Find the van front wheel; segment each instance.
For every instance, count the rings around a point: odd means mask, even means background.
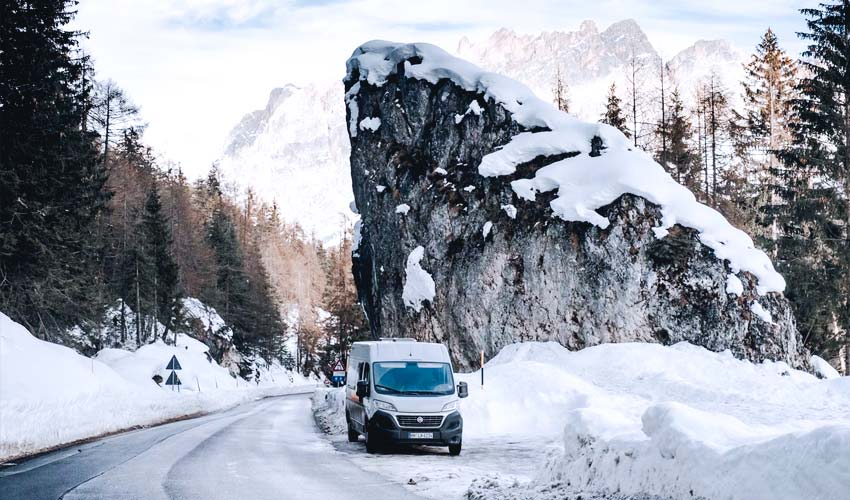
[[[462,443],[459,443],[455,444],[449,444],[448,449],[449,447],[449,454],[452,456],[456,456],[460,455],[462,447]]]

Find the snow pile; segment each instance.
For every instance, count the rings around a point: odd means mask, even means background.
[[[139,426],[151,425],[177,418],[220,410],[261,397],[296,392],[310,382],[299,378],[276,377],[276,382],[267,382],[259,385],[231,377],[228,371],[207,358],[204,344],[184,335],[178,336],[178,346],[168,346],[161,342],[145,346],[134,352],[106,348],[93,359],[81,356],[69,348],[36,339],[22,326],[0,313],[0,460],[30,454],[63,444]],[[151,379],[155,374],[166,378],[165,366],[175,353],[183,369],[178,374],[184,384],[179,393],[158,385]]]
[[[200,391],[224,388],[237,388],[240,379],[234,379],[226,368],[219,366],[208,354],[208,347],[195,339],[183,334],[178,334],[176,346],[167,345],[160,340],[143,346],[133,352],[119,349],[106,348],[100,351],[94,358],[110,367],[128,382],[141,385],[149,385],[157,374],[165,382],[171,371],[165,369],[172,356],[176,356],[182,369],[176,373],[182,383],[180,390]],[[248,383],[242,380],[243,385]]]
[[[811,364],[813,369],[818,377],[824,379],[833,379],[838,378],[841,376],[836,369],[825,360],[819,356],[813,355],[811,358]]]
[[[405,215],[409,212],[410,208],[409,204],[404,203],[399,205],[395,208],[395,213]]]
[[[850,379],[822,380],[777,361],[755,364],[735,359],[729,352],[717,353],[684,343],[669,347],[652,344],[604,344],[573,353],[554,343],[529,343],[510,345],[485,366],[485,389],[480,388],[480,373],[457,376],[470,384],[470,397],[462,402],[465,437],[530,435],[555,437],[563,433],[563,453],[549,462],[531,488],[557,483],[564,492],[618,492],[624,496],[646,494],[675,498],[773,499],[840,498],[850,481]]]
[[[513,181],[511,186],[520,198],[533,201],[537,194],[557,190],[558,196],[549,203],[554,213],[563,220],[588,222],[604,229],[610,222],[596,211],[626,193],[640,196],[661,207],[662,221],[654,233],[662,239],[672,225],[679,224],[696,229],[703,243],[714,250],[716,257],[730,261],[733,272],[746,271],[758,277],[758,293],[781,292],[785,286],[784,279],[775,271],[768,256],[756,248],[748,235],[730,225],[720,213],[698,202],[690,191],[676,182],[646,153],[634,150],[626,137],[612,126],[585,122],[558,110],[549,103],[538,98],[525,86],[509,78],[485,71],[430,44],[401,44],[383,41],[371,41],[356,49],[347,63],[347,82],[356,81],[346,95],[350,107],[354,103],[362,81],[381,87],[402,63],[405,76],[436,84],[441,79],[448,78],[463,89],[481,94],[484,100],[493,100],[511,113],[514,121],[528,129],[543,128],[547,131],[520,133],[502,148],[484,157],[478,169],[481,175],[490,177],[514,174],[518,165],[538,157],[572,153],[577,155],[550,164],[538,170],[532,178]]]
[[[417,312],[421,311],[423,302],[428,301],[433,301],[436,292],[435,283],[431,275],[421,267],[420,262],[424,255],[424,248],[418,245],[410,254],[407,259],[406,270],[406,277],[403,289],[402,297],[406,306],[412,308]]]

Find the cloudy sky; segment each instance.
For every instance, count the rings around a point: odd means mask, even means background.
[[[219,155],[228,131],[246,112],[263,107],[272,88],[291,82],[298,85],[343,77],[345,60],[359,43],[372,39],[432,42],[452,52],[464,34],[474,41],[483,39],[502,26],[527,34],[548,30],[574,31],[583,19],[593,19],[601,29],[621,19],[636,19],[662,56],[669,58],[699,39],[725,38],[749,53],[767,26],[773,27],[788,51],[797,54],[803,47],[793,34],[805,28],[797,9],[815,4],[813,0],[618,0],[570,1],[538,0],[431,0],[411,2],[381,0],[80,0],[75,27],[91,33],[85,45],[94,58],[99,77],[115,79],[141,108],[145,120],[150,124],[145,138],[162,156],[180,163],[190,175],[200,175]]]

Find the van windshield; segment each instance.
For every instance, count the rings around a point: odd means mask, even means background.
[[[449,395],[454,393],[453,376],[451,366],[447,363],[421,362],[374,362],[373,367],[373,373],[375,390],[381,394],[415,396],[422,395],[426,396]]]

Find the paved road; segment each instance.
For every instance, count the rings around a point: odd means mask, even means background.
[[[398,499],[417,498],[402,486],[358,467],[321,437],[313,421],[308,395],[298,395],[261,400],[226,412],[126,433],[83,445],[57,451],[0,471],[0,500],[78,499],[145,500],[322,499],[348,499],[371,498]]]

